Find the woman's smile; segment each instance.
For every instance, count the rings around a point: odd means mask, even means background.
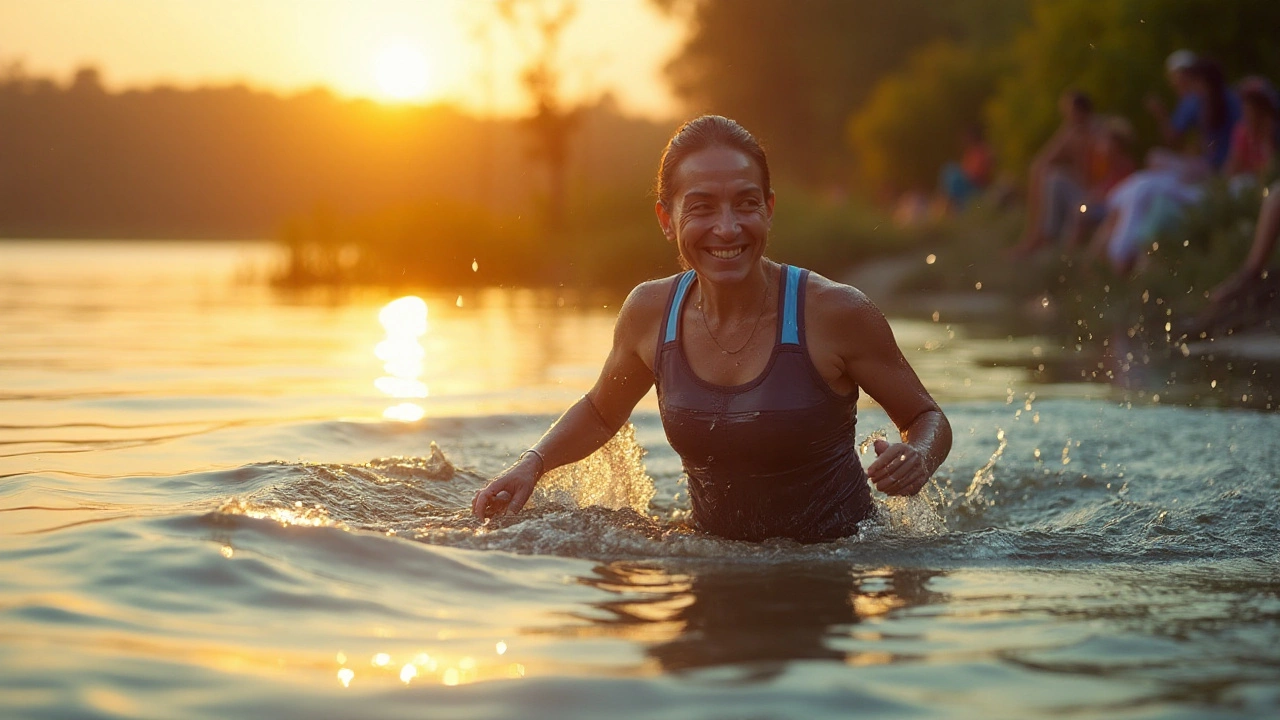
[[[739,246],[734,248],[708,248],[707,252],[718,259],[727,260],[733,259],[745,252],[746,246]]]

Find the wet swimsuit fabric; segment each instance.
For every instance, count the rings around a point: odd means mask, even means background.
[[[804,323],[804,289],[809,271],[783,264],[779,279],[778,328],[770,359],[758,378],[739,386],[718,386],[695,375],[681,346],[682,306],[697,278],[692,270],[675,277],[669,294],[654,367],[661,419],[669,442],[681,458],[687,477],[694,521],[701,530],[727,538],[745,540],[785,537],[807,542],[851,536],[871,509],[870,491],[855,446],[857,390],[846,398],[835,393],[821,376],[807,354]]]

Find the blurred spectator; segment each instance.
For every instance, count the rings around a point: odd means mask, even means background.
[[[1277,244],[1277,239],[1280,235],[1280,181],[1269,188],[1262,204],[1249,253],[1241,267],[1236,273],[1216,287],[1210,294],[1211,304],[1216,305],[1223,305],[1252,286],[1268,279],[1267,264]]]
[[[1147,95],[1145,102],[1148,110],[1156,120],[1164,143],[1170,146],[1177,146],[1187,132],[1194,128],[1199,118],[1199,99],[1191,92],[1188,71],[1197,59],[1194,53],[1186,49],[1180,49],[1170,54],[1165,62],[1166,77],[1170,85],[1174,90],[1178,100],[1171,116],[1162,100],[1154,93]]]
[[[1240,180],[1246,180],[1245,185],[1253,185],[1248,180],[1263,181],[1273,168],[1280,125],[1277,118],[1280,113],[1280,99],[1271,83],[1260,77],[1250,77],[1240,82],[1239,91],[1243,107],[1243,115],[1233,132],[1228,156],[1222,173],[1235,184]]]
[[[1180,325],[1178,332],[1181,337],[1194,339],[1221,335],[1244,326],[1272,326],[1280,310],[1280,273],[1268,270],[1268,262],[1275,250],[1280,232],[1280,182],[1267,189],[1255,229],[1254,237],[1248,255],[1238,271],[1211,291],[1209,305],[1191,320]]]
[[[1011,251],[1015,255],[1029,254],[1063,237],[1067,215],[1061,210],[1078,208],[1082,203],[1087,188],[1094,142],[1094,120],[1092,99],[1084,92],[1070,91],[1060,97],[1059,108],[1063,120],[1059,128],[1037,154],[1029,170],[1026,225],[1021,239]]]
[[[1088,236],[1103,220],[1106,214],[1106,196],[1118,184],[1134,172],[1137,168],[1133,155],[1134,133],[1132,125],[1124,117],[1110,116],[1101,119],[1096,123],[1088,186],[1077,212],[1073,207],[1062,208],[1067,215],[1065,245],[1070,248],[1083,244]]]
[[[1186,155],[1159,148],[1148,154],[1147,169],[1133,174],[1115,187],[1107,196],[1107,216],[1099,227],[1089,252],[1092,257],[1105,254],[1115,274],[1126,276],[1134,272],[1143,250],[1159,232],[1176,222],[1186,206],[1199,202],[1203,196],[1202,183],[1225,164],[1231,144],[1231,139],[1242,113],[1239,97],[1227,87],[1221,68],[1214,61],[1199,59],[1170,77],[1185,83],[1187,97],[1194,97],[1197,111],[1196,129],[1201,141],[1200,151],[1194,155]]]
[[[1194,124],[1187,129],[1194,128],[1199,144],[1191,148],[1189,156],[1158,149],[1148,155],[1148,167],[1176,172],[1187,182],[1199,182],[1222,169],[1228,156],[1232,135],[1242,116],[1242,105],[1239,97],[1227,84],[1221,67],[1213,60],[1199,59],[1183,72],[1188,90],[1188,107],[1195,108]]]
[[[994,156],[981,128],[975,125],[969,128],[964,135],[964,146],[960,161],[946,164],[941,170],[939,180],[939,195],[944,205],[945,211],[952,212],[964,209],[972,199],[982,192],[991,182],[994,166]]]
[[[1166,115],[1162,104],[1156,96],[1148,96],[1147,106],[1157,120],[1166,144],[1178,150],[1187,149],[1203,158],[1214,171],[1219,170],[1226,161],[1233,129],[1242,114],[1240,98],[1228,87],[1221,66],[1209,59],[1199,58],[1184,49],[1170,55],[1166,65],[1169,81],[1180,98],[1172,115]],[[1199,142],[1188,149],[1184,146],[1193,133]]]

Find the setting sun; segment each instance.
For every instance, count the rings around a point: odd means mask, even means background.
[[[416,48],[404,44],[387,47],[378,54],[373,65],[374,78],[380,91],[389,99],[403,101],[423,99],[427,94],[431,80],[431,71],[426,56]]]

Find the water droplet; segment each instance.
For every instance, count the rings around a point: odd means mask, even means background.
[[[460,308],[463,307],[464,301],[463,303],[463,299],[461,295],[460,294],[457,298],[456,302],[456,306]]]
[[[926,264],[931,265],[936,262],[936,255],[931,253],[931,254],[927,255],[925,260]]]
[[[473,261],[471,265],[473,272],[478,272],[478,261],[474,258]]]

